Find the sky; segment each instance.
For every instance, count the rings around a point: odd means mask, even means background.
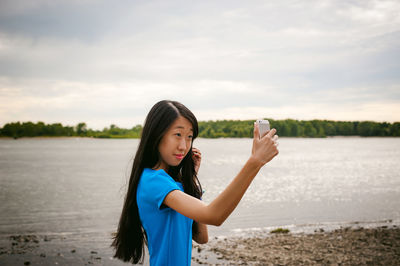
[[[64,125],[74,125],[85,121],[90,129],[100,129],[114,124],[125,129],[143,123],[148,112],[157,101],[167,99],[180,101],[190,109],[200,121],[227,119],[288,118],[304,120],[321,119],[348,121],[400,121],[400,1],[373,0],[345,1],[310,0],[250,1],[236,1],[116,0],[112,1],[76,0],[0,0],[0,127],[9,122],[26,121],[52,123],[60,122]]]

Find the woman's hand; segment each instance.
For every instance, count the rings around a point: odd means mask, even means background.
[[[252,153],[251,157],[262,166],[271,160],[279,153],[277,148],[278,144],[277,141],[279,136],[274,134],[277,132],[275,128],[271,129],[268,133],[261,138],[259,136],[259,128],[256,122],[254,125],[254,133],[253,142]]]
[[[201,161],[201,153],[199,149],[193,147],[192,150],[192,158],[194,162],[194,164],[196,175],[198,172],[200,167]]]

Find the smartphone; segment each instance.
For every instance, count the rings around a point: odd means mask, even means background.
[[[259,129],[259,136],[260,138],[264,136],[270,129],[270,125],[268,120],[266,120],[258,119],[257,122]]]

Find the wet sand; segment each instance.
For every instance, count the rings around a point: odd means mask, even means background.
[[[210,240],[208,244],[203,245],[193,244],[193,250],[192,265],[400,265],[400,228],[394,225],[371,228],[342,228],[327,232],[321,229],[312,234],[298,233],[260,233],[251,236],[214,238]],[[47,236],[31,234],[27,235],[10,235],[0,240],[0,265],[128,265],[111,258],[109,251],[94,250],[82,248],[74,248],[65,237]]]

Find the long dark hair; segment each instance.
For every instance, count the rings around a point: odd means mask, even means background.
[[[129,261],[135,264],[139,262],[143,262],[144,256],[144,242],[147,246],[147,237],[140,220],[136,195],[140,178],[144,168],[153,168],[159,163],[160,159],[158,148],[160,142],[165,133],[174,121],[181,115],[185,118],[193,125],[193,141],[198,135],[198,126],[197,119],[189,109],[182,104],[175,101],[164,100],[155,104],[147,115],[139,143],[133,163],[130,179],[117,231],[114,237],[111,245],[116,251],[114,257],[123,260],[125,263]],[[177,181],[181,182],[186,193],[199,199],[202,194],[202,190],[194,168],[194,162],[192,158],[192,148],[191,146],[189,152],[178,166],[168,168],[168,174]],[[197,223],[193,222],[193,234],[197,234]]]

